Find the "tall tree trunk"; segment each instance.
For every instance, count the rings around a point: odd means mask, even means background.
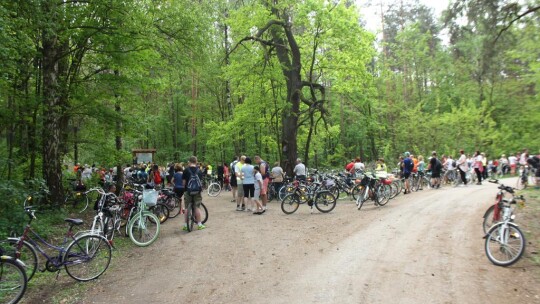
[[[59,75],[61,74],[59,70],[58,60],[62,49],[56,32],[52,27],[58,23],[58,11],[57,2],[53,1],[45,1],[41,3],[47,26],[44,30],[43,28],[42,41],[43,79],[43,96],[44,114],[42,138],[43,138],[43,148],[42,152],[43,166],[43,175],[49,189],[51,202],[58,202],[62,201],[64,195],[62,181],[61,156],[60,146],[61,136],[62,103],[61,92],[59,84]]]

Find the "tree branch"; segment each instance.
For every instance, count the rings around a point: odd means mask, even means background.
[[[528,7],[530,8],[526,11],[524,13],[520,14],[513,19],[504,27],[500,30],[498,34],[493,43],[495,44],[503,33],[511,27],[513,23],[517,21],[527,15],[533,13],[538,10],[540,10],[540,6],[536,6],[538,7]]]

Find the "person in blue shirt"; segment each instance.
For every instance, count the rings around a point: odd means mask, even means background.
[[[403,166],[403,174],[405,181],[405,190],[404,194],[408,194],[411,192],[410,189],[410,185],[409,178],[414,167],[414,163],[410,157],[410,153],[405,151],[404,155]]]
[[[174,169],[175,173],[173,175],[171,179],[171,183],[173,184],[173,190],[181,202],[182,201],[182,197],[184,193],[183,176],[183,165],[179,163],[178,163],[174,165]]]
[[[254,205],[252,199],[254,197],[255,187],[255,174],[254,167],[252,164],[252,160],[248,157],[247,157],[244,164],[241,169],[241,174],[243,178],[243,183],[244,197],[246,200],[246,204],[248,207],[247,211],[254,210]]]

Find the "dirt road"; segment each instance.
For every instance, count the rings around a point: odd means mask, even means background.
[[[230,193],[223,193],[217,198],[204,198],[210,215],[206,230],[189,233],[181,231],[180,219],[165,223],[158,241],[148,248],[131,248],[113,261],[114,265],[91,289],[82,303],[508,303],[540,303],[540,284],[529,275],[530,263],[526,258],[509,268],[496,267],[489,262],[484,254],[481,223],[483,213],[494,198],[496,186],[491,183],[480,186],[426,190],[396,198],[380,209],[370,204],[361,211],[357,211],[352,201],[338,201],[338,205],[332,213],[322,214],[315,210],[311,215],[308,206],[302,205],[294,215],[284,215],[277,202],[271,202],[265,215],[258,216],[245,212],[237,212]]]

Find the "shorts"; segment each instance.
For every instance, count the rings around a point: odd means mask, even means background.
[[[235,175],[231,176],[230,180],[230,184],[232,187],[236,187],[238,186],[237,181],[235,176],[233,176]]]
[[[265,178],[264,180],[263,178],[263,187],[264,188],[260,189],[260,194],[262,195],[266,195],[267,193],[268,186],[270,178],[269,180],[269,178]]]
[[[412,172],[404,172],[403,175],[404,179],[408,179],[410,177],[411,173]]]
[[[244,191],[243,184],[240,184],[240,185],[237,190],[237,197],[239,198],[244,196]]]
[[[440,178],[441,174],[441,172],[439,171],[434,171],[436,170],[432,171],[432,173],[431,177],[434,178]]]
[[[182,198],[182,197],[184,193],[184,189],[182,188],[174,188],[174,190],[173,190],[176,195],[178,198]]]
[[[260,199],[261,191],[261,189],[255,189],[253,199],[258,200]]]
[[[195,205],[196,208],[200,208],[202,201],[202,197],[201,193],[197,193],[199,194],[192,195],[186,194],[185,197],[185,203],[186,209],[190,203],[196,204]]]
[[[255,185],[253,184],[244,184],[243,187],[243,196],[246,198],[250,198],[254,197]]]
[[[535,177],[540,178],[540,168],[537,168],[535,173]]]

